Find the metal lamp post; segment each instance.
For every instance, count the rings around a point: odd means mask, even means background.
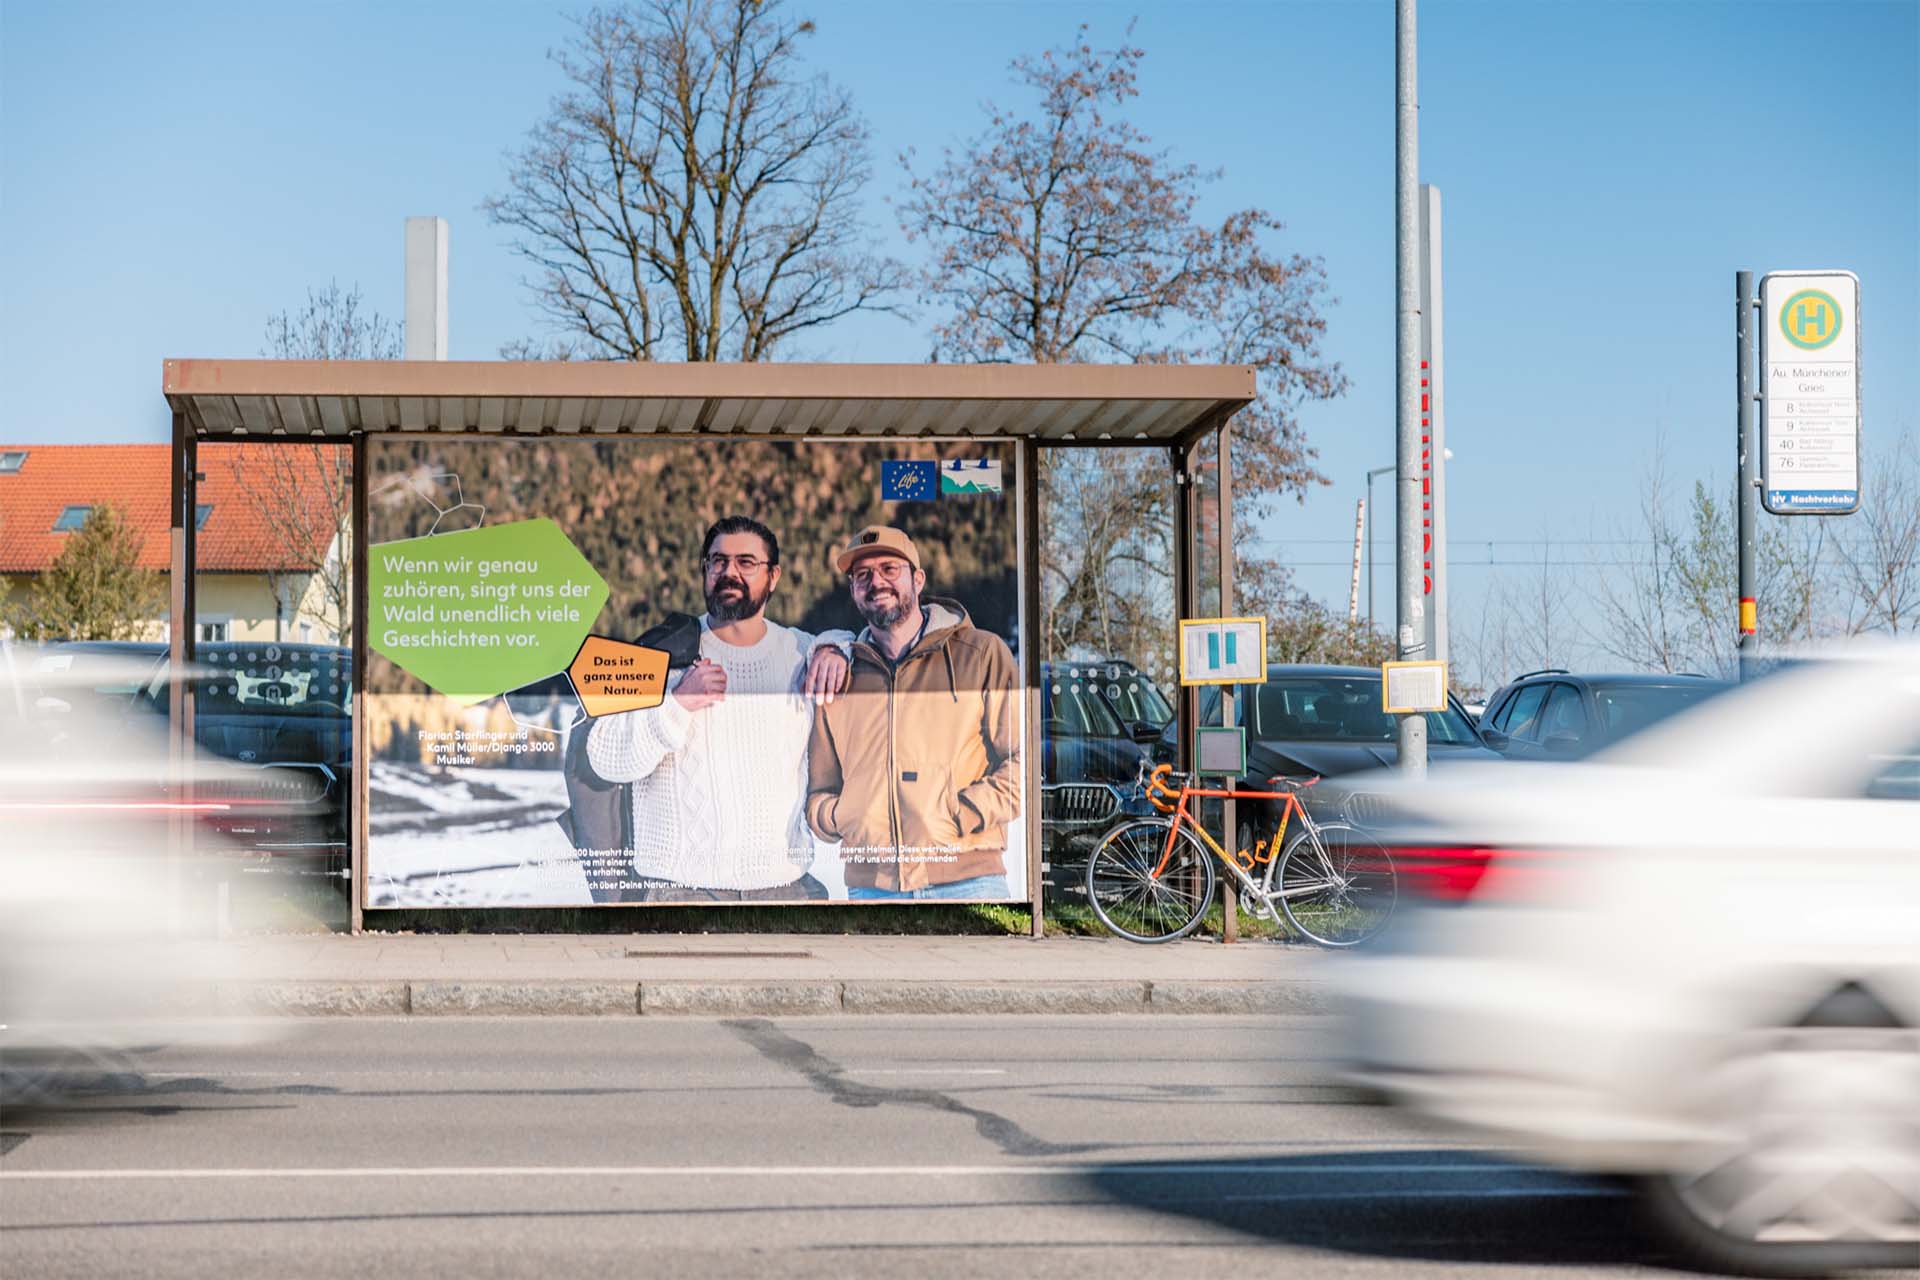
[[[1372,490],[1374,476],[1395,471],[1398,464],[1389,465],[1373,469],[1366,473],[1366,499],[1364,508],[1365,524],[1365,571],[1367,576],[1368,596],[1367,618],[1370,627],[1373,622],[1373,554],[1371,532],[1371,525],[1373,509]],[[1453,449],[1443,448],[1442,455],[1444,460],[1451,461],[1454,456]]]
[[[1366,471],[1365,548],[1367,583],[1367,618],[1370,629],[1374,622],[1373,584],[1374,580],[1373,563],[1373,542],[1371,531],[1374,505],[1372,495],[1372,487],[1375,476],[1392,472],[1398,468],[1396,463]]]

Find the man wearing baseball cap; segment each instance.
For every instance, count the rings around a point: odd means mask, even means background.
[[[850,898],[1006,899],[1011,896],[1006,870],[1006,825],[1021,812],[1021,771],[1017,669],[1009,647],[996,634],[976,629],[957,600],[922,596],[927,581],[917,549],[908,534],[891,526],[871,525],[853,535],[833,560],[867,624],[852,645],[850,683],[844,696],[816,707],[808,758],[807,821],[822,839],[840,842]]]

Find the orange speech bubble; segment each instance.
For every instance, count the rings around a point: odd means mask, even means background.
[[[567,671],[587,717],[592,717],[656,707],[663,701],[670,655],[665,651],[590,634]]]

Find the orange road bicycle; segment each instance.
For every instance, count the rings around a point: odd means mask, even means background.
[[[1143,762],[1139,786],[1163,817],[1127,818],[1108,830],[1088,860],[1085,888],[1096,915],[1117,936],[1141,943],[1167,942],[1186,935],[1199,924],[1214,895],[1216,857],[1239,888],[1241,909],[1261,919],[1284,917],[1288,925],[1313,941],[1327,947],[1352,947],[1378,934],[1392,915],[1397,882],[1390,857],[1379,843],[1348,822],[1316,822],[1302,803],[1300,792],[1320,779],[1303,782],[1277,777],[1268,782],[1284,790],[1193,787],[1189,775],[1177,775],[1164,763],[1148,773]],[[1278,828],[1270,838],[1229,855],[1188,807],[1194,798],[1282,801]]]

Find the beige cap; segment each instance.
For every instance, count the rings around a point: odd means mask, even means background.
[[[882,525],[869,525],[853,535],[836,557],[834,563],[836,571],[845,574],[858,559],[879,553],[895,554],[907,560],[916,571],[922,567],[915,543],[899,528]]]

